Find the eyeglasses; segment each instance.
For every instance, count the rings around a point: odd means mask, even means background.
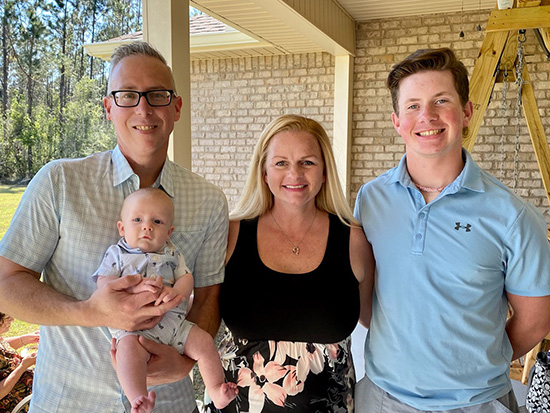
[[[153,107],[161,107],[170,105],[173,95],[175,94],[173,90],[152,90],[143,92],[128,90],[120,90],[116,91],[112,91],[111,95],[114,99],[116,105],[120,107],[134,107],[138,105],[142,96],[144,97],[149,105]]]

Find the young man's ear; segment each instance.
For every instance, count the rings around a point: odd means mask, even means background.
[[[395,129],[400,135],[399,130],[400,123],[399,116],[397,113],[393,112],[392,115],[392,122]]]
[[[471,101],[468,101],[464,108],[463,109],[464,120],[463,121],[463,127],[467,127],[473,115],[473,105]]]

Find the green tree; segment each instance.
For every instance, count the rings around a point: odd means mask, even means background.
[[[65,157],[72,158],[85,156],[91,153],[112,149],[116,141],[109,122],[105,119],[100,101],[94,98],[98,95],[98,85],[95,80],[84,77],[77,82],[74,93],[64,110],[64,123],[61,136],[61,149],[60,156]]]
[[[0,135],[0,179],[19,180],[30,177],[46,162],[59,157],[81,157],[97,151],[113,148],[114,134],[103,113],[102,100],[106,90],[108,63],[85,55],[83,45],[92,42],[106,41],[115,37],[141,30],[141,0],[136,0],[0,0],[0,13],[2,42],[0,99],[2,103],[2,131]]]

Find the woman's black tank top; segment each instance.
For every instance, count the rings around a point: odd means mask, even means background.
[[[225,280],[221,287],[220,308],[222,318],[235,337],[251,340],[279,340],[330,344],[338,342],[348,337],[354,329],[358,320],[360,308],[358,282],[351,269],[349,249],[350,229],[340,221],[337,216],[330,214],[330,226],[325,254],[320,265],[311,272],[302,274],[288,274],[274,271],[265,266],[259,256],[257,246],[257,233],[258,219],[241,221],[238,239],[233,253],[225,269]]]

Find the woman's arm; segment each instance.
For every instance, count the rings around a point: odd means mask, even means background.
[[[5,379],[0,382],[0,399],[4,398],[5,396],[9,394],[21,377],[26,370],[31,366],[35,364],[36,360],[36,354],[32,354],[24,358],[19,364]]]
[[[29,344],[34,344],[39,342],[39,332],[35,330],[35,332],[19,336],[9,337],[3,339],[13,348],[18,349]]]

